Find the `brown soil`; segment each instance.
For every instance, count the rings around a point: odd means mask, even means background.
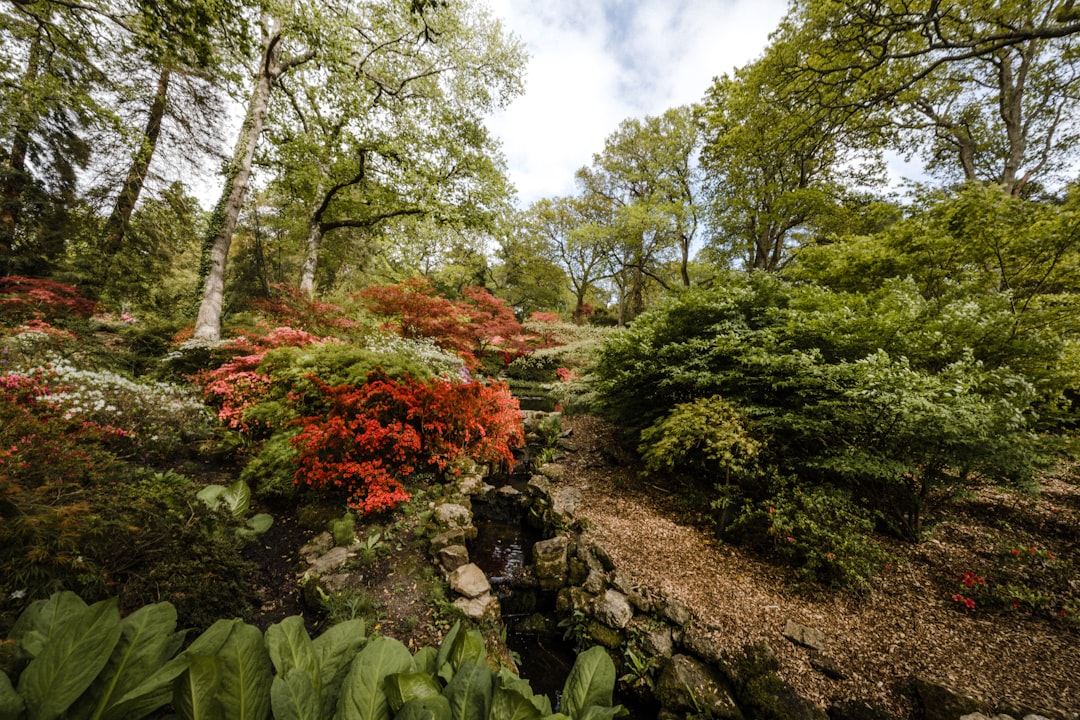
[[[1045,478],[1039,496],[1021,496],[983,489],[969,499],[951,502],[945,520],[934,528],[931,539],[918,544],[890,543],[887,550],[899,561],[879,578],[867,598],[834,594],[822,597],[790,589],[792,574],[739,548],[722,543],[708,528],[679,522],[693,515],[663,489],[642,480],[628,453],[620,455],[615,431],[594,417],[565,417],[564,428],[571,428],[574,450],[565,460],[565,481],[582,490],[590,531],[603,540],[619,567],[629,572],[637,583],[678,599],[690,607],[696,624],[733,651],[762,639],[775,649],[781,664],[781,675],[806,697],[825,707],[837,699],[866,699],[903,718],[917,717],[911,686],[912,676],[923,676],[984,700],[997,710],[1041,709],[1068,717],[1080,710],[1080,631],[1056,619],[1018,611],[966,610],[953,601],[962,572],[984,566],[1003,530],[1041,542],[1077,566],[1080,559],[1080,486],[1057,478]],[[786,640],[780,633],[787,619],[818,628],[829,638],[825,652],[849,677],[833,681],[810,667],[810,652]]]

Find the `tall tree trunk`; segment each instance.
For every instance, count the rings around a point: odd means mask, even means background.
[[[168,68],[161,68],[156,93],[152,102],[144,134],[139,147],[132,157],[132,163],[105,227],[105,234],[102,250],[106,257],[112,256],[121,249],[131,216],[142,190],[161,130],[162,121],[167,103],[167,96],[171,72]]]
[[[22,112],[15,125],[14,136],[10,153],[0,165],[0,271],[7,273],[7,263],[14,252],[15,234],[22,208],[23,196],[27,178],[26,169],[26,158],[29,145],[29,135],[31,131],[31,117],[32,110],[29,106],[30,100],[24,94],[22,102]],[[41,41],[39,36],[34,39],[30,47],[24,79],[24,87],[31,87],[37,79],[41,61]]]
[[[220,339],[221,319],[227,258],[232,238],[245,197],[250,177],[254,155],[268,110],[271,89],[281,71],[278,63],[280,34],[280,24],[273,19],[266,38],[257,82],[245,116],[221,198],[211,218],[211,225],[204,243],[204,277],[202,297],[197,316],[193,338],[213,341]]]
[[[311,217],[308,222],[308,231],[305,243],[305,250],[301,270],[299,289],[306,297],[313,298],[314,294],[315,276],[317,265],[318,256],[323,236],[323,231],[320,217]]]

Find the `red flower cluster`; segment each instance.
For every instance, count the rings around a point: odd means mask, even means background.
[[[290,441],[299,452],[296,482],[315,487],[340,487],[350,494],[350,505],[364,514],[392,508],[409,497],[400,482],[419,469],[445,469],[448,464],[466,456],[482,461],[513,463],[511,448],[524,440],[517,405],[505,385],[488,385],[433,379],[424,383],[407,377],[397,382],[378,371],[371,373],[363,386],[340,385],[332,388],[314,377],[309,378],[326,395],[328,408],[324,415],[302,418],[303,430]]]

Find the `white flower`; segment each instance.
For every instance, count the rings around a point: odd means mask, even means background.
[[[9,598],[12,600],[16,600],[24,598],[27,594],[27,590],[25,588],[11,592]]]

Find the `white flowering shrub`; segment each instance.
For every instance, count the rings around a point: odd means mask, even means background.
[[[164,458],[176,453],[188,442],[209,437],[213,427],[212,415],[193,389],[170,383],[142,380],[136,381],[114,372],[80,369],[64,360],[55,360],[43,368],[36,368],[30,372],[52,375],[50,384],[56,391],[40,399],[61,408],[68,419],[81,419],[112,429],[118,439],[116,451],[124,451],[124,444],[130,444],[130,456]]]
[[[368,339],[364,346],[370,351],[389,355],[402,355],[412,358],[430,369],[433,374],[455,378],[464,376],[467,371],[461,358],[455,354],[441,349],[430,338],[406,338],[389,334],[378,334]]]

